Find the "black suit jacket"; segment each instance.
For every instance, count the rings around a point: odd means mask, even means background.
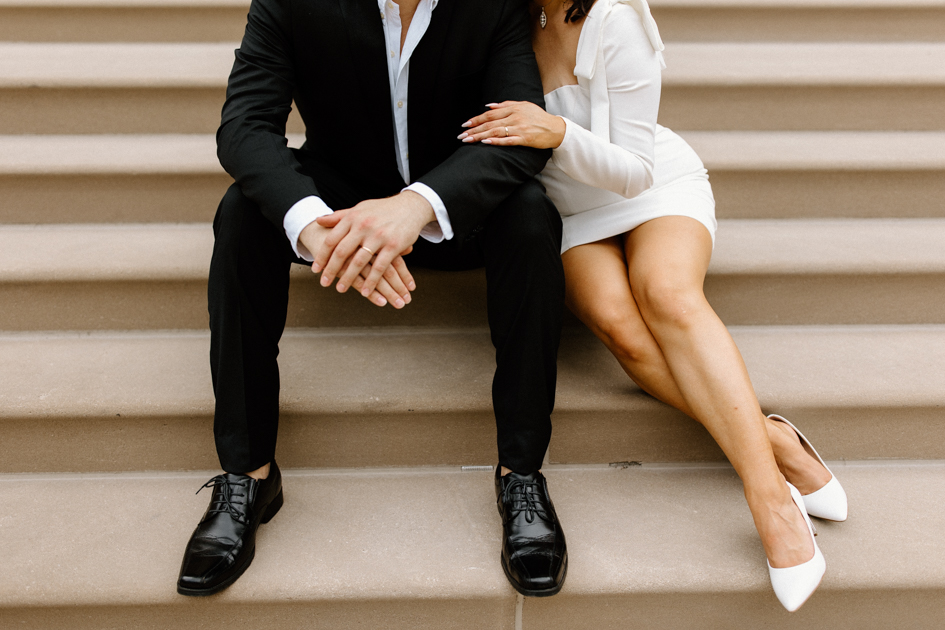
[[[268,218],[281,229],[285,214],[301,198],[319,193],[313,180],[304,174],[324,163],[343,173],[371,199],[397,194],[405,184],[397,169],[384,32],[376,0],[253,0],[243,41],[236,53],[217,139],[219,160],[247,197],[257,203]],[[524,0],[440,0],[428,30],[411,57],[408,93],[408,124],[411,177],[435,190],[445,204],[456,238],[462,240],[511,192],[542,169],[551,151],[529,148],[464,145],[456,138],[464,121],[484,111],[486,103],[522,99],[544,106],[540,79],[531,45],[527,9]],[[293,98],[306,125],[306,143],[300,152],[286,147],[285,126]]]

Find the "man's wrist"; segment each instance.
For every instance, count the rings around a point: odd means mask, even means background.
[[[412,216],[416,217],[420,230],[428,224],[437,220],[432,204],[422,195],[414,191],[405,189],[399,195],[409,207]]]

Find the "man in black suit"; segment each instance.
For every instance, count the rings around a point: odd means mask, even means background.
[[[484,103],[517,100],[543,104],[541,84],[531,45],[527,7],[522,0],[254,0],[230,79],[217,141],[220,161],[235,180],[218,207],[208,293],[211,324],[211,364],[216,402],[214,433],[224,474],[211,479],[212,501],[186,548],[177,589],[184,595],[209,595],[233,583],[252,562],[257,527],[271,519],[282,505],[281,475],[274,461],[279,400],[278,343],[285,326],[290,264],[309,263],[321,276],[321,284],[343,292],[352,286],[375,304],[404,308],[415,285],[407,266],[419,265],[443,269],[486,268],[488,290],[488,317],[498,362],[492,391],[498,433],[497,501],[504,527],[501,563],[512,585],[524,595],[550,595],[559,592],[568,567],[565,540],[539,469],[550,438],[564,287],[560,256],[561,224],[558,213],[533,176],[542,169],[551,151],[462,143],[460,125],[482,111]],[[286,148],[285,125],[293,98],[306,125],[306,142],[299,151]]]

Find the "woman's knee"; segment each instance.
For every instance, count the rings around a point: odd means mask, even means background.
[[[641,314],[648,326],[658,325],[671,326],[677,328],[689,328],[695,323],[703,311],[708,306],[701,287],[688,286],[677,279],[667,275],[645,279],[634,288]]]
[[[624,364],[644,365],[656,359],[659,353],[659,349],[641,317],[633,307],[617,299],[609,300],[605,298],[586,318],[587,323],[613,354]]]

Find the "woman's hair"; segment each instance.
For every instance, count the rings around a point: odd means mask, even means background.
[[[572,0],[571,5],[566,11],[565,22],[576,22],[586,17],[594,3],[594,0]]]

